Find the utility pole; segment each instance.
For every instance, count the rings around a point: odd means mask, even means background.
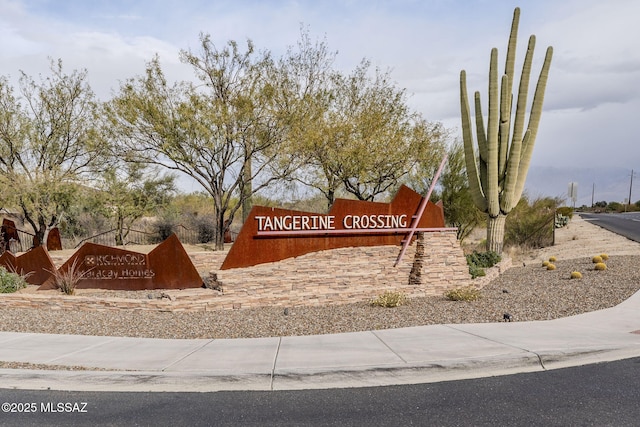
[[[630,184],[629,195],[628,201],[629,209],[632,202],[631,200],[632,190],[633,177],[634,173],[633,168],[631,172]],[[625,207],[625,213],[626,211],[626,205]]]
[[[572,206],[575,210],[575,203],[577,199],[578,185],[578,183],[574,182],[570,182],[568,186],[568,196],[572,201]]]
[[[595,183],[593,183],[592,188],[592,200],[591,207],[593,210],[594,204],[594,199],[595,187]]]

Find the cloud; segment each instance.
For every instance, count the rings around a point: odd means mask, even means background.
[[[568,205],[573,205],[572,201],[568,199],[568,187],[571,182],[576,183],[577,193],[576,207],[584,206],[590,206],[594,203],[600,201],[625,203],[629,197],[631,170],[623,168],[575,167],[564,167],[532,166],[529,171],[526,189],[527,195],[532,199],[549,196],[558,198]],[[633,204],[640,199],[640,190],[632,191],[631,198]],[[633,175],[637,177],[637,172]]]
[[[106,98],[121,80],[143,73],[145,63],[158,52],[168,79],[193,79],[193,72],[178,61],[178,50],[186,48],[198,49],[198,32],[209,33],[216,44],[221,45],[232,39],[242,42],[251,38],[259,49],[271,50],[277,57],[298,40],[301,25],[307,26],[313,38],[326,38],[329,48],[339,52],[336,65],[348,73],[365,57],[382,70],[391,70],[391,78],[408,91],[410,105],[430,120],[441,121],[459,133],[459,71],[467,70],[469,92],[479,90],[485,103],[490,48],[498,47],[502,66],[513,10],[521,0],[423,0],[375,1],[363,0],[333,1],[288,0],[284,1],[230,0],[136,1],[106,1],[0,0],[0,75],[17,76],[20,69],[33,76],[48,71],[48,57],[61,58],[67,69],[88,68],[91,85],[99,96]],[[636,48],[640,35],[640,3],[635,0],[604,2],[597,0],[542,0],[523,4],[520,24],[517,70],[523,59],[528,36],[535,33],[537,42],[530,101],[546,46],[553,45],[554,53],[540,129],[532,161],[532,168],[640,168],[640,152],[634,143],[637,114],[640,109],[640,51]],[[549,187],[548,191],[553,195],[557,189]]]

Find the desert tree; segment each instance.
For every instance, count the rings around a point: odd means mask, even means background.
[[[394,188],[412,169],[420,160],[438,162],[442,158],[436,154],[442,151],[443,139],[438,125],[429,122],[418,113],[409,108],[405,91],[399,88],[392,82],[389,72],[381,72],[377,68],[371,77],[369,62],[364,60],[352,73],[341,80],[336,89],[344,98],[342,108],[347,119],[348,139],[342,147],[340,163],[338,170],[346,191],[360,200],[370,201]]]
[[[67,74],[63,71],[62,61],[52,61],[50,65],[51,74],[37,80],[21,71],[18,96],[6,77],[0,78],[0,179],[4,187],[0,197],[4,205],[17,207],[35,232],[34,244],[45,244],[48,230],[57,226],[72,205],[79,185],[87,185],[95,172],[100,170],[108,148],[98,129],[97,103],[87,80],[87,71],[77,71]]]
[[[370,61],[365,59],[348,75],[327,67],[319,79],[322,83],[315,87],[313,93],[302,101],[306,117],[305,123],[293,147],[305,160],[306,166],[298,168],[295,176],[297,180],[320,191],[326,197],[328,206],[332,205],[338,190],[348,193],[357,199],[371,201],[384,195],[388,195],[419,162],[440,162],[444,139],[441,125],[429,122],[409,108],[405,90],[396,86],[389,73],[378,69],[372,70]],[[333,58],[326,54],[323,58],[325,64]]]
[[[448,149],[447,162],[441,176],[439,181],[440,187],[440,199],[442,200],[445,220],[448,225],[457,228],[457,239],[462,242],[472,231],[484,221],[484,216],[476,207],[474,203],[470,192],[466,170],[463,145],[460,140],[456,140]]]
[[[332,80],[335,74],[333,67],[337,52],[330,51],[326,40],[312,40],[307,29],[301,27],[301,34],[296,46],[289,46],[286,53],[279,58],[270,77],[275,89],[275,100],[280,116],[280,125],[284,132],[284,138],[279,148],[278,162],[295,165],[289,178],[294,189],[301,184],[305,187],[318,191],[327,199],[329,207],[335,198],[335,193],[342,184],[339,179],[330,169],[333,153],[326,141],[332,139],[331,135],[332,129],[325,125],[328,119],[327,114],[333,96],[332,87]]]
[[[162,174],[157,168],[151,168],[142,163],[120,161],[113,164],[102,173],[97,182],[96,191],[92,193],[95,199],[94,205],[98,211],[110,220],[115,231],[115,245],[124,245],[134,223],[145,215],[152,215],[168,204],[176,191],[175,182],[175,176],[171,174]]]
[[[261,190],[288,171],[278,171],[273,166],[277,151],[275,147],[282,139],[277,115],[273,110],[273,87],[265,78],[273,64],[269,52],[257,52],[252,42],[248,41],[244,52],[234,40],[219,48],[215,46],[208,35],[200,34],[200,51],[182,50],[179,56],[184,63],[191,65],[200,84],[185,82],[168,83],[157,57],[148,63],[145,75],[130,79],[121,85],[119,92],[110,103],[108,108],[113,137],[131,161],[157,165],[186,174],[201,185],[212,198],[215,211],[215,247],[222,250],[224,234],[238,211],[252,194]],[[287,169],[287,163],[279,163]]]

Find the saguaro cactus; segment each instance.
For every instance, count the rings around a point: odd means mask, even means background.
[[[505,218],[519,200],[523,191],[535,141],[542,110],[544,95],[553,51],[552,47],[548,47],[536,88],[527,123],[525,128],[527,99],[535,42],[535,36],[531,34],[520,78],[515,114],[513,110],[513,96],[512,91],[514,76],[515,56],[520,9],[516,8],[514,12],[506,59],[505,71],[499,83],[498,78],[498,53],[496,48],[491,49],[489,80],[488,120],[485,128],[479,92],[475,92],[475,118],[478,155],[474,149],[474,143],[466,81],[466,73],[463,69],[460,74],[460,92],[462,128],[466,166],[470,189],[474,202],[479,209],[487,214],[487,249],[502,254],[504,235]]]

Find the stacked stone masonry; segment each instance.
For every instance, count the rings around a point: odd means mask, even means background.
[[[2,305],[9,307],[43,307],[66,310],[116,310],[121,309],[175,311],[193,311],[248,308],[263,306],[278,306],[289,307],[307,305],[342,304],[367,301],[387,291],[404,292],[409,298],[442,295],[446,290],[472,284],[478,287],[484,286],[492,277],[510,266],[508,259],[488,271],[488,276],[480,280],[471,280],[464,255],[454,232],[419,233],[417,241],[409,247],[401,263],[393,267],[401,248],[394,246],[344,248],[313,253],[282,261],[245,268],[218,270],[225,254],[220,252],[206,252],[190,255],[196,267],[200,272],[209,271],[209,282],[217,282],[218,289],[163,290],[161,296],[147,299],[71,296],[60,294],[6,294],[2,296]],[[53,259],[57,265],[64,260]]]

